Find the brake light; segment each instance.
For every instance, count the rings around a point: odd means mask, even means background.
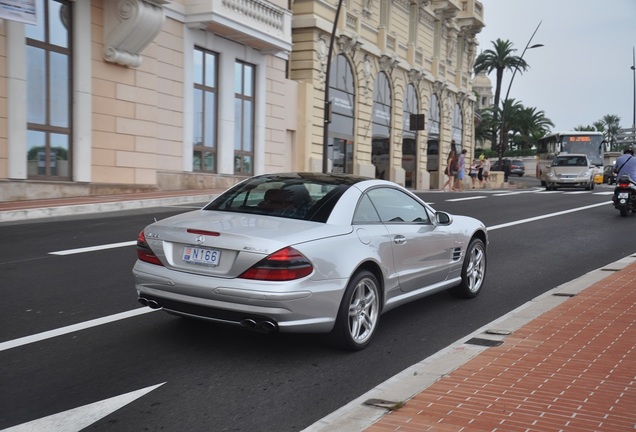
[[[620,188],[629,188],[630,184],[628,183],[619,183],[618,186]]]
[[[307,276],[313,272],[313,267],[310,261],[303,255],[295,249],[291,247],[286,247],[272,254],[260,261],[240,275],[239,278],[256,280],[275,281],[286,281],[298,279]]]
[[[161,262],[151,249],[146,241],[143,229],[138,235],[137,244],[137,255],[139,260],[142,261],[153,264],[163,266]]]
[[[187,229],[187,232],[192,234],[209,236],[213,236],[217,237],[220,236],[220,233],[211,231],[195,229]]]

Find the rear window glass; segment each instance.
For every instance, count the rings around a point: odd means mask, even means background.
[[[203,210],[212,210],[233,212],[249,214],[268,215],[287,218],[321,222],[326,222],[340,196],[350,187],[350,183],[330,180],[331,176],[322,178],[319,176],[308,178],[293,176],[288,177],[276,176],[258,176],[241,183],[230,189],[206,206]]]

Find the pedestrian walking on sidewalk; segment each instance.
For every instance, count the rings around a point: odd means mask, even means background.
[[[454,191],[454,182],[455,176],[457,172],[457,156],[455,150],[452,148],[448,155],[446,167],[444,173],[447,177],[446,181],[441,190],[445,190],[448,185],[450,191]]]
[[[482,188],[485,188],[487,184],[489,175],[490,167],[491,169],[491,164],[489,160],[485,158],[482,162],[482,167],[481,172],[482,170],[482,178],[480,182]]]
[[[469,172],[469,176],[471,179],[471,184],[473,189],[476,187],[477,175],[480,166],[480,162],[476,159],[473,159],[473,163],[470,165]]]
[[[458,182],[458,189],[460,192],[464,190],[463,188],[463,184],[466,172],[465,160],[465,156],[467,152],[468,151],[464,148],[458,158],[457,178]]]

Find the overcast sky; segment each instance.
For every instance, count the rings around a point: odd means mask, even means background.
[[[524,73],[517,72],[512,85],[509,97],[522,102],[526,106],[543,110],[556,126],[553,130],[570,130],[579,125],[590,125],[607,114],[618,115],[621,119],[620,125],[624,128],[632,127],[634,109],[633,48],[636,44],[636,0],[480,0],[484,7],[485,28],[477,35],[480,45],[477,52],[492,48],[492,42],[497,39],[510,40],[517,49],[515,55],[520,56],[537,26],[541,23],[531,43],[545,46],[525,51],[524,59],[531,67]],[[505,98],[512,72],[505,72],[501,100]],[[495,76],[493,72],[490,76],[494,95]]]

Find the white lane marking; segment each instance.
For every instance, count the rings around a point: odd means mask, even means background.
[[[115,321],[128,318],[158,310],[159,309],[141,308],[101,318],[33,335],[1,343],[0,344],[0,352],[5,350],[65,334],[104,324]],[[610,201],[587,206],[563,211],[521,220],[493,226],[486,228],[490,231],[548,218],[597,207],[612,203]],[[485,196],[476,196],[478,197],[466,198],[463,200],[472,199],[485,198]],[[137,242],[126,242],[134,245]]]
[[[486,198],[486,196],[473,196],[471,197],[459,198],[453,199],[449,199],[445,201],[452,202],[456,202],[472,200],[481,199]]]
[[[487,228],[488,231],[499,229],[526,223],[533,222],[539,220],[558,216],[570,213],[586,210],[592,208],[599,207],[604,205],[611,204],[611,200],[606,202],[600,203],[582,207],[566,210],[534,217],[520,220],[512,222],[492,226]]]
[[[159,384],[155,385],[89,404],[18,425],[5,429],[0,432],[39,432],[43,431],[52,432],[78,432],[132,402],[166,383]]]
[[[156,311],[157,309],[152,309],[147,307],[143,307],[132,310],[104,317],[95,319],[40,333],[0,343],[0,352],[13,348],[41,341],[47,339],[66,334],[117,321]]]
[[[496,193],[492,195],[497,197],[515,195],[523,194],[536,193],[542,191],[539,189],[532,189],[534,190],[518,191],[508,192]]]
[[[614,193],[614,191],[606,191],[602,192],[594,192],[593,195],[613,195]]]
[[[104,245],[81,248],[73,249],[51,252],[48,254],[55,255],[68,255],[96,251],[115,248],[123,247],[127,246],[136,245],[137,241],[131,241],[109,244]]]

